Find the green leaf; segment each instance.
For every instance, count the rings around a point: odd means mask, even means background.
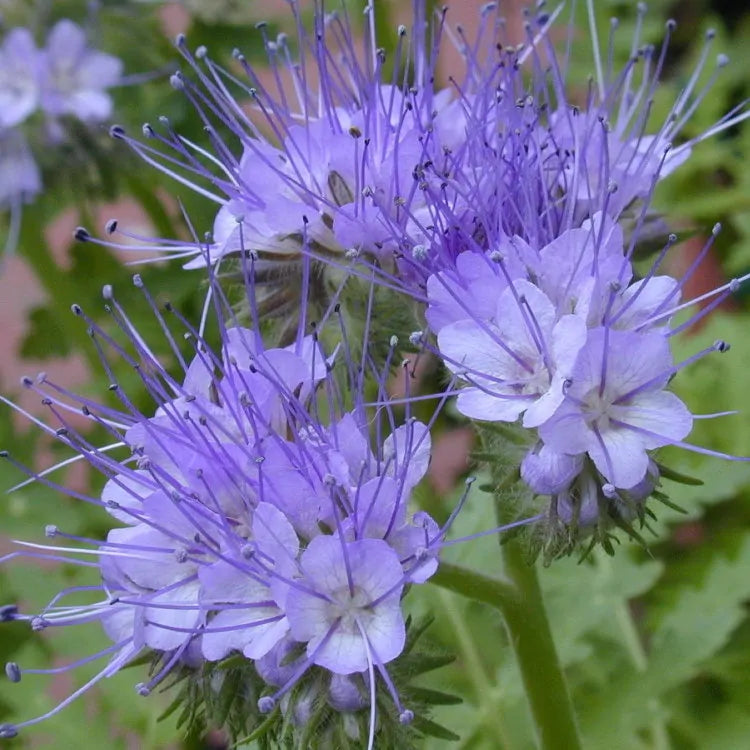
[[[452,741],[457,741],[461,739],[460,736],[432,720],[422,717],[416,716],[412,723],[412,727],[424,735],[434,737],[440,739]]]
[[[735,557],[728,559],[717,555],[703,580],[697,586],[693,583],[683,586],[678,596],[652,626],[647,664],[621,669],[605,691],[591,695],[581,720],[584,736],[595,746],[603,746],[614,737],[621,738],[620,746],[628,747],[638,731],[648,725],[654,716],[648,705],[655,706],[664,694],[694,676],[709,657],[723,647],[744,616],[743,601],[750,596],[750,536],[747,536]]]
[[[458,696],[441,691],[418,687],[410,687],[408,691],[411,699],[418,701],[430,706],[445,705],[457,705],[461,703],[463,699]]]
[[[539,571],[547,608],[560,658],[566,666],[592,658],[596,654],[589,640],[591,633],[602,633],[627,648],[630,635],[623,628],[622,617],[626,615],[629,600],[649,590],[657,580],[663,568],[662,563],[652,560],[639,564],[628,550],[623,550],[613,558],[599,552],[592,555],[590,559],[579,564],[572,558],[562,559]]]

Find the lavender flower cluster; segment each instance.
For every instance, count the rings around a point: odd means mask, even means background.
[[[488,421],[514,422],[519,419],[537,440],[521,464],[521,476],[534,492],[553,497],[553,509],[565,523],[593,524],[608,501],[627,519],[634,516],[632,504],[646,499],[658,484],[659,470],[650,452],[666,445],[681,445],[692,428],[692,415],[684,403],[666,388],[678,369],[669,350],[669,337],[680,329],[669,327],[670,318],[679,308],[681,283],[668,276],[658,275],[654,266],[645,278],[635,280],[621,227],[601,212],[577,228],[563,231],[558,238],[536,250],[516,235],[489,252],[460,255],[456,269],[429,277],[427,318],[437,337],[437,350],[451,372],[467,385],[458,394],[457,409],[469,418]],[[729,348],[722,341],[700,355]]]
[[[236,650],[253,660],[262,679],[279,689],[259,700],[260,710],[269,712],[313,664],[325,668],[335,678],[332,688],[337,709],[359,709],[363,702],[353,676],[381,669],[402,652],[406,633],[400,601],[406,583],[423,583],[437,568],[436,553],[443,533],[427,514],[408,512],[411,491],[426,471],[430,453],[429,431],[416,420],[394,430],[373,454],[362,404],[326,425],[311,399],[315,390],[335,391],[330,365],[314,339],[307,336],[285,349],[266,349],[256,331],[236,326],[226,331],[222,363],[200,352],[189,366],[176,398],[163,402],[153,418],[136,421],[123,438],[136,457],[136,466],[112,476],[101,497],[113,516],[129,526],[111,531],[100,551],[106,600],[102,620],[109,636],[121,647],[119,658],[127,660],[144,648],[171,654],[165,670],[193,649],[193,657],[218,662]],[[300,652],[295,659],[287,658],[295,646]]]
[[[514,522],[563,525],[578,543],[577,530],[634,520],[665,473],[654,451],[669,444],[718,455],[685,442],[695,415],[667,388],[675,373],[702,356],[729,349],[723,341],[679,364],[670,354],[669,339],[719,304],[742,280],[734,280],[706,296],[710,304],[674,325],[673,316],[703,300],[681,300],[682,290],[711,246],[717,227],[690,271],[679,281],[660,270],[677,237],[669,234],[647,273],[637,274],[635,260],[640,242],[662,228],[649,209],[655,185],[689,158],[693,145],[746,119],[746,108],[731,113],[699,136],[673,144],[709,89],[697,86],[711,45],[662,124],[654,127],[650,115],[673,25],[661,50],[642,43],[640,14],[629,60],[621,72],[604,65],[594,37],[595,83],[577,104],[551,40],[556,14],[526,17],[523,45],[511,44],[494,3],[483,8],[475,40],[446,26],[445,11],[429,22],[424,2],[414,2],[412,28],[398,27],[392,63],[377,43],[373,4],[367,5],[364,50],[358,48],[347,16],[315,12],[313,33],[307,31],[293,2],[301,59],[294,58],[288,37],[264,38],[272,75],[261,76],[238,51],[232,71],[177,39],[191,72],[171,79],[204,121],[210,149],[179,135],[165,118],[135,139],[116,125],[111,131],[149,163],[218,206],[212,232],[202,240],[141,239],[140,251],[159,259],[168,251],[209,276],[208,305],[216,299],[221,345],[215,350],[184,320],[196,353],[188,364],[171,336],[170,345],[185,374],[175,379],[155,358],[110,292],[107,303],[136,354],[130,354],[88,319],[95,342],[113,346],[137,371],[157,406],[154,416],[140,413],[107,368],[122,411],[71,394],[45,379],[29,381],[61,423],[49,431],[109,478],[100,498],[83,496],[122,523],[104,542],[71,537],[99,558],[101,601],[76,608],[54,602],[33,618],[7,607],[4,619],[29,619],[35,628],[100,620],[114,644],[96,683],[146,651],[158,654],[155,674],[137,689],[145,695],[173,669],[215,663],[241,653],[266,685],[256,703],[261,713],[280,707],[302,724],[316,700],[343,714],[370,707],[369,746],[375,741],[377,689],[388,692],[402,724],[413,719],[386,667],[405,649],[404,593],[433,576],[453,514],[443,526],[409,502],[430,461],[430,425],[412,419],[408,391],[405,422],[398,422],[386,384],[402,331],[394,329],[383,361],[373,354],[374,300],[384,293],[399,295],[396,312],[411,320],[404,341],[443,362],[450,384],[433,398],[441,405],[454,394],[459,412],[478,423],[515,423],[528,449],[518,470],[543,512]],[[439,51],[448,38],[465,62],[448,89],[437,89]],[[241,325],[219,282],[226,269],[242,281],[244,309],[254,326]],[[65,417],[72,409],[114,435],[111,446],[95,447]],[[79,228],[79,240],[132,250],[134,237],[113,220],[104,241]],[[271,318],[282,318],[286,348],[269,347],[261,334]],[[355,282],[367,286],[367,300],[346,308],[346,292]],[[334,320],[338,343],[325,350],[318,335]],[[350,323],[364,331],[358,356],[345,335]],[[6,737],[46,716],[0,729]],[[309,675],[325,675],[311,697]],[[123,447],[132,455],[119,462],[110,455]],[[137,277],[165,332],[162,315]],[[50,547],[52,555],[81,549]],[[11,680],[25,671],[11,663]],[[52,526],[49,537],[69,536]]]
[[[198,110],[214,145],[210,156],[166,126],[165,135],[145,124],[146,143],[115,130],[138,154],[220,206],[207,244],[150,242],[140,248],[147,253],[170,251],[193,268],[241,254],[253,256],[256,281],[271,288],[260,312],[286,315],[300,307],[298,278],[301,258],[310,258],[331,290],[356,274],[416,302],[426,326],[411,333],[412,344],[432,351],[453,375],[452,386],[461,385],[456,408],[472,420],[515,423],[520,417],[532,445],[520,471],[533,492],[551,497],[550,515],[573,526],[635,518],[659,483],[660,470],[652,452],[668,444],[702,451],[684,442],[694,422],[688,407],[666,388],[683,365],[729,346],[722,342],[678,365],[670,354],[669,339],[708,313],[742,282],[739,278],[707,295],[708,307],[695,312],[696,300],[682,300],[682,290],[710,250],[718,225],[692,268],[678,281],[661,270],[668,252],[677,240],[652,213],[651,200],[657,184],[687,160],[694,145],[743,121],[749,113],[741,106],[695,137],[675,143],[728,59],[720,53],[710,82],[700,86],[714,34],[709,31],[699,63],[662,123],[654,125],[651,113],[675,22],[669,21],[661,49],[640,39],[645,6],[640,6],[630,59],[620,72],[603,65],[595,29],[591,29],[597,75],[583,103],[574,99],[551,39],[556,13],[526,17],[524,45],[511,45],[494,2],[483,7],[476,39],[453,38],[464,59],[464,69],[448,89],[435,88],[441,37],[452,34],[442,12],[430,37],[423,3],[415,3],[412,31],[398,27],[392,81],[385,79],[386,58],[373,37],[366,37],[364,63],[354,46],[346,17],[317,14],[312,37],[298,20],[298,43],[310,56],[297,63],[285,34],[265,43],[279,90],[271,92],[239,51],[234,56],[247,76],[247,85],[212,60],[204,47],[191,54],[183,37],[177,44],[199,80],[178,74],[172,80]],[[662,235],[662,249],[645,275],[635,273],[634,258],[641,243]],[[251,106],[248,115],[229,90],[238,84]],[[292,81],[296,103],[288,97],[281,75]],[[675,314],[693,308],[687,320],[673,326]]]
[[[95,554],[102,584],[60,592],[38,615],[24,615],[11,605],[2,610],[3,621],[28,621],[34,630],[99,622],[114,644],[95,656],[109,657],[107,665],[92,680],[42,717],[0,728],[4,738],[57,713],[87,689],[146,652],[155,660],[152,678],[135,689],[146,696],[174,670],[198,670],[240,652],[268,688],[257,696],[257,712],[268,713],[278,705],[297,723],[305,723],[315,704],[346,714],[374,705],[381,687],[391,699],[401,724],[410,724],[414,713],[404,706],[385,666],[401,654],[407,639],[402,600],[406,587],[426,582],[438,568],[438,554],[455,514],[441,528],[429,514],[410,507],[412,491],[428,469],[431,447],[429,426],[409,416],[399,427],[386,398],[390,367],[377,372],[371,363],[358,366],[345,346],[326,356],[317,337],[299,330],[295,342],[285,348],[267,348],[258,331],[238,325],[219,287],[213,289],[234,325],[222,329],[219,354],[183,319],[196,354],[186,363],[165,324],[168,341],[185,370],[177,380],[155,358],[108,287],[104,291],[108,307],[130,342],[130,353],[75,305],[72,312],[85,319],[109,372],[104,346],[115,346],[120,356],[136,368],[158,407],[152,417],[139,412],[114,379],[109,389],[121,399],[120,411],[67,391],[44,375],[23,382],[39,395],[59,424],[53,429],[34,421],[109,478],[99,498],[75,493],[19,464],[6,450],[1,455],[40,482],[103,508],[118,524],[101,543],[48,525],[45,535],[77,546],[20,543],[28,549],[3,558],[61,559],[86,567],[77,555]],[[114,435],[115,443],[101,447],[91,445],[69,416],[82,414]],[[25,669],[11,662],[5,670],[11,681],[54,670]],[[93,603],[64,605],[63,599],[80,597],[82,590],[100,594]],[[365,382],[378,384],[375,408],[365,400]],[[124,448],[131,456],[122,462],[109,455]],[[139,276],[134,279],[150,304],[154,303]],[[342,390],[338,370],[345,372],[346,387]]]
[[[54,142],[61,140],[64,132],[59,122],[60,118],[72,117],[87,123],[105,122],[112,115],[112,100],[105,90],[121,82],[122,63],[117,57],[89,48],[84,30],[70,20],[62,19],[49,32],[44,49],[37,48],[31,30],[19,27],[11,29],[0,44],[0,208],[11,208],[12,224],[8,245],[9,250],[15,246],[20,218],[20,205],[32,201],[42,188],[40,172],[22,125],[38,111],[45,115],[47,136]]]

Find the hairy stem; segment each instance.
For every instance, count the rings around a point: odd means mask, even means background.
[[[535,568],[525,561],[519,545],[514,539],[502,546],[506,580],[499,580],[453,564],[442,562],[431,582],[467,597],[487,604],[501,611],[519,667],[537,734],[541,750],[579,750],[580,744],[572,704],[550,630]]]
[[[540,748],[544,750],[578,750],[581,746],[575,719],[574,709],[554,643],[542,596],[536,569],[525,560],[518,540],[509,540],[502,548],[505,572],[515,588],[515,596],[505,602],[502,611],[508,633],[521,673],[527,697],[536,729]]]
[[[505,601],[515,596],[515,591],[510,583],[490,577],[459,565],[441,561],[437,571],[430,580],[430,582],[468,598],[488,604],[493,607],[502,611]]]

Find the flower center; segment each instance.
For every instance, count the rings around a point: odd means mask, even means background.
[[[550,388],[550,374],[541,356],[538,356],[531,364],[533,368],[533,372],[528,376],[522,386],[521,391],[522,395],[535,395],[544,393]]]
[[[52,75],[54,79],[55,88],[59,91],[68,94],[73,92],[79,88],[79,83],[75,64],[71,63],[59,64],[54,68]]]
[[[598,386],[594,386],[583,398],[583,415],[588,425],[595,426],[601,431],[607,430],[609,426],[610,415],[609,411],[612,404],[612,400],[608,393],[600,394]]]
[[[359,587],[355,587],[352,595],[347,585],[331,593],[331,602],[328,609],[332,621],[340,620],[343,628],[348,630],[356,628],[356,621],[369,613],[371,598],[368,593]]]

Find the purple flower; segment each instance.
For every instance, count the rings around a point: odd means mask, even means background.
[[[550,496],[555,519],[579,525],[606,517],[629,521],[658,484],[660,471],[652,456],[655,450],[670,444],[705,452],[684,442],[694,419],[685,404],[667,390],[672,377],[687,364],[714,351],[727,351],[723,341],[680,364],[673,363],[668,339],[703,316],[740,284],[738,279],[712,292],[712,304],[674,328],[671,317],[692,303],[680,301],[683,281],[659,274],[660,263],[677,238],[669,235],[657,260],[643,278],[635,278],[630,258],[637,237],[626,247],[621,226],[601,211],[538,248],[518,235],[504,240],[493,250],[466,250],[452,264],[427,278],[427,319],[437,339],[435,348],[421,331],[416,339],[439,355],[459,385],[457,409],[469,418],[486,422],[521,422],[534,445],[521,463],[521,477],[535,493]],[[700,257],[711,248],[712,236]]]
[[[590,457],[605,480],[617,488],[630,489],[645,477],[649,464],[648,451],[681,441],[692,429],[692,415],[679,398],[665,390],[674,370],[667,340],[659,333],[646,334],[597,328],[589,332],[588,339],[573,368],[563,404],[539,429],[540,437],[551,450],[573,456],[584,453]]]
[[[41,191],[42,187],[39,169],[26,139],[20,130],[13,128],[6,130],[0,130],[0,207],[8,207],[13,208],[31,200]]]
[[[547,296],[529,281],[517,280],[498,297],[496,311],[490,321],[463,319],[445,326],[438,332],[438,347],[449,369],[468,380],[472,387],[463,389],[458,398],[457,406],[465,416],[493,421],[513,421],[524,412],[524,426],[534,427],[544,422],[563,401],[563,388],[579,350],[586,340],[586,323],[576,315],[565,315],[557,319],[554,306]]]
[[[381,289],[370,286],[363,340],[352,342],[343,327],[350,274],[409,293],[424,307],[429,331],[415,332],[409,341],[440,356],[453,377],[447,395],[457,393],[457,409],[478,422],[519,422],[524,442],[521,476],[535,493],[549,496],[548,519],[569,528],[638,517],[661,477],[653,452],[664,445],[684,446],[694,417],[667,387],[678,370],[701,356],[728,348],[721,342],[683,363],[673,362],[668,340],[702,314],[673,325],[684,282],[658,273],[672,236],[651,269],[639,279],[631,262],[648,207],[642,207],[635,235],[627,240],[619,219],[685,158],[694,142],[740,121],[747,113],[729,116],[695,140],[664,154],[702,97],[692,78],[662,128],[646,133],[647,95],[658,81],[658,68],[634,88],[630,64],[619,78],[597,68],[594,92],[581,114],[573,115],[558,65],[548,65],[550,17],[530,19],[525,47],[501,45],[492,3],[484,8],[479,39],[464,46],[465,68],[451,92],[437,90],[434,77],[442,20],[430,44],[423,3],[417,2],[411,32],[399,28],[394,79],[384,77],[384,54],[376,48],[373,5],[367,6],[368,35],[363,55],[354,45],[347,21],[315,9],[312,34],[296,19],[302,59],[294,61],[286,36],[264,40],[276,85],[270,91],[240,52],[234,58],[244,78],[177,41],[194,77],[172,77],[205,124],[210,150],[180,136],[164,121],[163,134],[146,124],[141,142],[114,128],[143,158],[215,204],[217,214],[206,242],[158,242],[207,272],[220,344],[214,348],[173,310],[194,350],[188,360],[140,279],[136,278],[179,366],[177,375],[161,366],[107,287],[107,307],[129,341],[124,348],[77,307],[101,352],[112,347],[139,376],[155,407],[142,414],[106,365],[119,410],[69,392],[43,376],[24,383],[44,399],[57,423],[45,429],[108,479],[100,496],[74,495],[107,511],[117,524],[104,541],[80,538],[50,527],[48,534],[80,546],[30,545],[32,555],[59,559],[80,549],[97,557],[101,584],[90,588],[92,603],[74,608],[60,605],[66,590],[34,617],[9,609],[2,618],[27,620],[37,629],[99,621],[114,643],[99,655],[109,659],[92,684],[146,652],[154,656],[154,672],[137,690],[145,695],[176,668],[218,676],[229,656],[262,683],[248,721],[279,707],[293,725],[309,721],[322,696],[336,711],[370,706],[369,746],[373,745],[379,689],[390,694],[404,723],[412,719],[390,675],[407,642],[402,597],[434,575],[454,513],[443,526],[414,506],[413,495],[431,460],[431,424],[414,419],[409,390],[399,419],[386,387],[399,340],[393,336],[384,359],[375,354],[373,306]],[[109,106],[104,90],[120,75],[116,60],[89,51],[78,27],[62,21],[49,36],[42,102],[48,114],[98,119]],[[241,326],[217,279],[227,256],[234,256],[254,327]],[[79,411],[114,438],[107,446],[92,445],[67,416]],[[267,312],[293,313],[281,347],[263,340]],[[307,325],[307,303],[317,298],[316,326]],[[32,478],[59,490],[49,475],[26,470]],[[737,286],[734,282],[714,292],[716,304]],[[6,736],[42,718],[0,728]]]
[[[398,27],[393,77],[384,77],[385,60],[374,30],[374,5],[365,9],[368,26],[364,51],[354,41],[346,18],[316,10],[309,31],[294,8],[300,58],[295,60],[286,35],[264,41],[274,83],[259,75],[239,50],[234,54],[242,77],[222,69],[201,46],[193,54],[181,36],[177,44],[192,69],[192,77],[176,75],[172,82],[193,104],[210,135],[209,149],[181,138],[165,121],[163,132],[146,123],[142,142],[115,128],[114,135],[127,141],[145,160],[218,205],[218,210],[207,248],[200,243],[150,241],[140,250],[171,252],[197,267],[238,253],[257,257],[251,269],[259,281],[286,288],[269,305],[285,306],[295,297],[301,256],[309,257],[334,285],[349,271],[411,293],[423,302],[431,274],[450,272],[465,251],[503,254],[507,264],[502,276],[515,274],[509,246],[524,243],[537,255],[546,247],[560,259],[555,243],[568,233],[586,229],[585,221],[616,219],[649,198],[657,182],[679,167],[699,141],[730,128],[749,116],[746,110],[733,111],[704,132],[676,146],[676,140],[709,91],[697,86],[709,55],[711,34],[698,65],[662,124],[648,121],[674,24],[670,21],[661,50],[641,43],[642,20],[637,24],[631,58],[620,72],[604,68],[596,29],[590,29],[595,77],[584,108],[568,94],[567,61],[556,57],[553,41],[558,13],[529,16],[523,45],[509,45],[494,3],[483,6],[476,40],[463,39],[461,70],[452,72],[449,90],[436,84],[436,60],[446,36],[444,19],[438,18],[430,41],[425,4],[415,3],[410,27]],[[719,55],[718,69],[728,61]]]
[[[701,141],[734,126],[748,118],[747,106],[738,107],[692,139],[684,139],[683,130],[710,90],[714,77],[702,89],[698,84],[707,62],[713,34],[709,34],[700,61],[663,122],[653,123],[650,115],[674,25],[670,20],[661,50],[642,45],[640,20],[632,44],[633,55],[621,70],[604,69],[595,27],[590,29],[595,74],[585,105],[573,100],[564,72],[569,68],[567,59],[556,57],[553,41],[555,16],[542,15],[528,23],[526,44],[521,48],[505,46],[499,57],[472,55],[467,59],[467,78],[481,84],[462,92],[466,125],[460,156],[460,168],[450,171],[445,197],[435,193],[430,207],[433,225],[444,227],[419,254],[405,254],[400,267],[408,266],[410,276],[405,281],[414,297],[423,300],[426,286],[430,303],[428,318],[434,330],[442,328],[440,306],[455,307],[451,286],[465,290],[469,280],[483,297],[489,284],[504,288],[509,279],[525,276],[523,265],[538,272],[538,285],[559,308],[562,302],[556,295],[567,294],[569,303],[579,302],[573,263],[580,274],[589,274],[581,237],[589,221],[597,225],[588,249],[597,252],[596,265],[604,286],[616,279],[622,287],[628,283],[630,248],[624,264],[617,236],[624,228],[611,223],[626,217],[638,225],[637,239],[645,238],[649,216],[645,209],[657,184],[689,159],[692,148]],[[483,271],[480,262],[460,258],[465,252],[503,258],[502,272]],[[601,230],[611,237],[614,253],[609,259],[621,265],[621,270],[607,266],[605,244],[597,235]],[[718,55],[716,75],[727,64],[726,56]],[[481,303],[459,294],[463,303],[474,308]]]
[[[637,199],[647,197],[655,181],[665,178],[687,160],[690,154],[690,145],[672,151],[670,138],[678,134],[666,125],[658,135],[646,135],[633,131],[633,123],[628,121],[632,113],[625,113],[614,127],[608,122],[613,106],[609,102],[582,113],[574,110],[560,110],[552,115],[550,125],[550,136],[560,153],[565,154],[556,170],[559,189],[566,195],[566,200],[575,200],[575,214],[588,215],[597,210],[605,210],[609,215],[617,217]],[[631,94],[625,90],[619,96],[625,98]]]
[[[299,554],[299,538],[284,514],[270,503],[262,502],[254,509],[252,524],[252,542],[243,546],[236,555],[204,568],[200,571],[201,601],[206,610],[216,610],[202,636],[202,654],[210,661],[221,660],[233,650],[240,650],[249,659],[259,659],[267,655],[287,634],[289,626],[285,611],[277,602],[284,602],[286,590],[284,580],[295,575],[297,558]]]
[[[315,10],[312,31],[304,27],[296,11],[299,61],[285,35],[263,40],[276,83],[259,74],[238,50],[235,55],[242,77],[220,67],[201,46],[192,54],[182,36],[177,43],[193,74],[173,76],[173,86],[185,94],[207,127],[211,143],[208,149],[183,139],[164,122],[165,129],[144,125],[145,142],[129,137],[120,127],[112,130],[147,161],[218,206],[208,244],[149,241],[140,248],[144,253],[168,252],[187,260],[188,269],[216,263],[229,256],[253,257],[251,271],[259,281],[285,290],[268,303],[276,313],[295,303],[302,257],[314,259],[316,274],[335,287],[354,265],[363,264],[358,273],[369,275],[366,267],[373,263],[387,275],[410,275],[412,262],[400,257],[435,245],[467,212],[466,198],[453,189],[454,178],[463,167],[465,135],[472,122],[487,114],[475,109],[470,90],[436,89],[435,58],[423,4],[416,4],[411,28],[398,27],[395,75],[385,74],[384,52],[371,46],[375,34],[374,5],[366,8],[367,35],[364,47],[355,39],[346,17]],[[436,215],[433,208],[436,196],[450,205],[452,217]],[[435,46],[441,45],[441,24],[437,24]],[[396,83],[409,78],[409,87]]]
[[[435,246],[410,257],[414,297],[426,303],[425,315],[432,336],[419,330],[412,339],[440,356],[457,388],[457,409],[478,422],[521,422],[531,447],[521,465],[521,476],[536,493],[549,496],[557,518],[567,523],[601,518],[600,509],[627,520],[657,486],[660,474],[652,452],[669,444],[695,449],[684,442],[693,424],[689,410],[667,387],[681,367],[713,351],[726,351],[723,342],[678,365],[672,361],[668,339],[707,313],[703,310],[675,328],[671,318],[691,303],[680,301],[684,281],[660,274],[661,263],[677,237],[665,236],[663,249],[642,279],[635,274],[632,258],[647,224],[650,197],[657,182],[679,167],[697,142],[746,119],[747,109],[735,110],[699,136],[672,149],[671,145],[708,91],[695,86],[708,55],[709,38],[700,63],[663,124],[649,132],[648,115],[673,23],[660,53],[645,47],[618,73],[603,69],[595,29],[591,29],[596,76],[585,108],[573,107],[566,98],[565,66],[547,62],[555,53],[549,41],[550,18],[541,17],[524,50],[510,49],[501,54],[504,63],[473,70],[484,85],[473,94],[472,106],[489,115],[490,128],[469,121],[460,166],[451,185],[470,209]],[[526,67],[534,90],[554,92],[550,99],[510,96],[519,89]],[[454,204],[449,198],[431,207],[435,217],[452,217]],[[736,281],[714,291],[710,309],[739,285]],[[634,234],[626,239],[622,216],[636,214]],[[636,59],[645,64],[642,80],[635,75]],[[640,23],[632,49],[639,49]],[[700,257],[710,251],[712,237]]]
[[[40,80],[42,68],[41,54],[37,49],[30,31],[24,28],[17,28],[11,30],[5,37],[0,48],[0,131],[6,128],[11,128],[21,123],[37,109],[40,96]]]
[[[505,245],[506,253],[463,253],[454,266],[429,277],[427,318],[436,333],[436,351],[457,380],[467,384],[458,390],[457,409],[468,417],[481,421],[514,422],[520,418],[535,444],[521,464],[521,476],[536,493],[553,496],[561,520],[575,515],[563,508],[576,506],[577,521],[594,516],[600,505],[600,496],[641,503],[658,485],[659,471],[652,458],[653,451],[669,444],[692,448],[683,441],[692,428],[693,417],[685,404],[667,389],[673,375],[696,358],[729,348],[721,342],[676,366],[669,350],[669,338],[705,314],[702,310],[675,329],[670,324],[675,312],[689,305],[679,301],[683,282],[658,274],[659,263],[675,239],[669,238],[658,261],[645,277],[635,281],[620,227],[599,213],[578,228],[567,231],[537,251],[519,238]],[[712,307],[737,287],[738,281],[716,290]]]
[[[313,540],[300,558],[302,576],[300,582],[288,592],[286,608],[292,634],[296,640],[307,643],[307,654],[312,661],[336,674],[349,674],[363,671],[373,664],[382,665],[396,658],[402,651],[405,640],[405,626],[400,600],[405,579],[397,553],[383,540],[365,539],[348,542],[328,536],[320,536]]]
[[[83,121],[99,122],[110,118],[112,111],[112,100],[105,90],[119,84],[122,76],[122,63],[117,57],[89,48],[84,31],[69,19],[62,19],[50,30],[42,57],[41,96],[40,103],[45,113],[52,117],[71,115]]]
[[[17,126],[40,107],[48,116],[55,118],[65,115],[71,115],[83,121],[102,121],[111,116],[113,102],[105,90],[120,83],[122,76],[122,62],[117,58],[89,47],[83,30],[72,21],[63,18],[50,30],[44,50],[38,49],[30,31],[24,28],[13,28],[6,36],[0,48],[0,130]]]
[[[108,286],[103,295],[137,356],[137,369],[156,406],[153,417],[139,412],[116,382],[110,387],[123,403],[119,411],[73,394],[42,377],[24,383],[43,397],[60,426],[46,430],[109,478],[100,497],[76,496],[105,509],[116,524],[104,541],[75,537],[51,526],[47,535],[79,546],[29,545],[29,555],[57,559],[79,551],[97,554],[101,585],[90,587],[92,602],[72,609],[58,603],[71,592],[63,592],[37,615],[15,613],[9,618],[29,621],[36,628],[99,622],[114,644],[98,655],[109,659],[91,685],[146,652],[156,658],[152,677],[135,688],[145,696],[173,670],[210,669],[212,664],[239,655],[271,686],[257,706],[262,713],[280,705],[298,720],[305,715],[304,695],[333,691],[330,704],[349,711],[373,704],[342,697],[331,681],[333,675],[351,675],[375,692],[376,680],[382,679],[402,715],[397,690],[385,669],[404,649],[406,627],[401,600],[407,583],[421,584],[435,572],[447,525],[441,527],[425,513],[410,507],[412,492],[427,470],[430,452],[429,427],[413,419],[398,427],[388,404],[368,405],[364,400],[364,381],[344,347],[344,371],[352,375],[345,395],[333,370],[336,359],[325,356],[316,337],[299,335],[288,348],[267,347],[254,329],[220,325],[222,345],[214,352],[196,331],[190,331],[196,352],[191,362],[178,357],[183,373],[176,378],[160,366]],[[114,443],[101,449],[92,445],[65,418],[73,409],[114,434]],[[113,344],[132,365],[135,361],[75,305],[74,313],[86,319],[95,340]],[[6,734],[41,721],[40,717],[2,728]],[[32,478],[61,490],[49,477],[27,470]],[[321,415],[320,393],[328,395],[330,409]],[[301,654],[289,667],[282,663],[293,649]],[[390,371],[374,373],[381,391]],[[150,305],[154,302],[138,276],[135,281]],[[130,453],[118,461],[111,452],[124,448]],[[225,302],[212,274],[212,293]],[[171,350],[180,351],[169,333]],[[369,428],[377,423],[373,444]],[[345,400],[354,408],[341,412]]]
[[[70,20],[60,20],[49,33],[46,49],[38,50],[30,30],[23,28],[12,29],[5,37],[0,48],[0,208],[10,207],[10,225],[5,247],[5,256],[15,251],[19,236],[23,203],[32,201],[42,189],[41,175],[26,136],[34,143],[25,121],[39,109],[46,114],[44,141],[55,144],[65,139],[65,133],[61,123],[54,119],[67,114],[86,122],[98,122],[111,116],[112,102],[105,89],[120,82],[122,65],[118,58],[93,50],[87,46],[83,31]]]

